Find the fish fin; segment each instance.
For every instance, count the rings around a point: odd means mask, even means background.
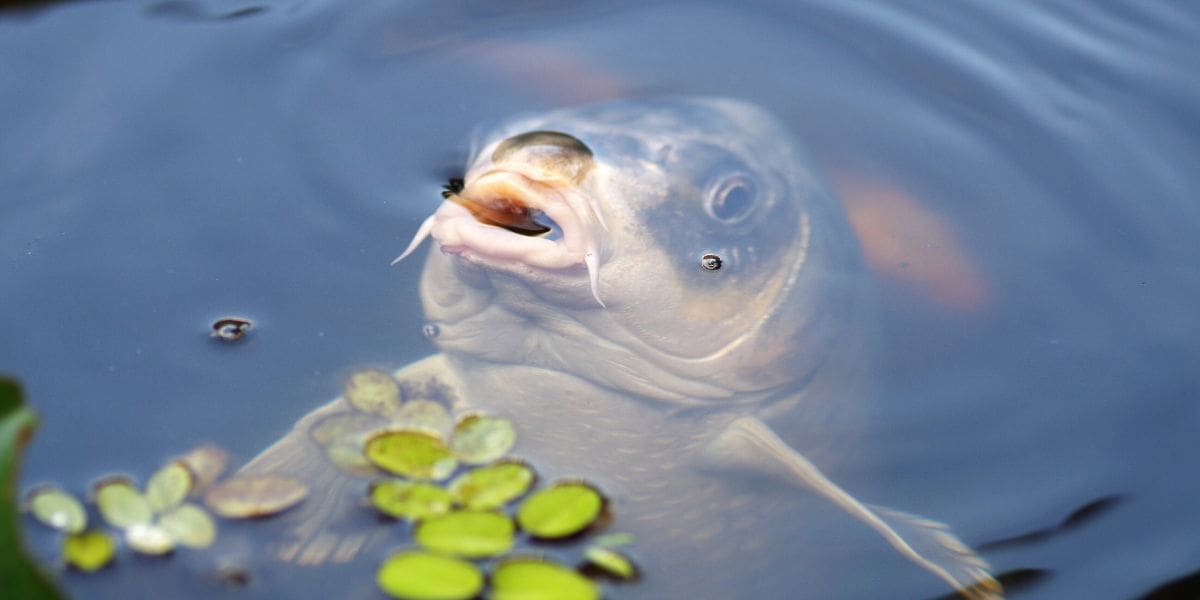
[[[312,437],[311,429],[328,417],[356,411],[350,403],[340,397],[305,415],[295,423],[290,431],[238,470],[237,476],[283,476],[303,482],[310,488],[309,496],[298,506],[276,517],[284,531],[280,539],[271,544],[269,552],[281,561],[307,566],[348,562],[354,559],[365,549],[389,535],[389,528],[364,525],[374,520],[362,518],[369,513],[363,507],[368,473],[350,473],[339,468],[328,456],[325,448]],[[461,405],[458,382],[448,370],[444,355],[436,354],[401,369],[394,374],[406,397],[428,397],[441,399],[452,405]],[[386,425],[386,420],[381,416],[380,426]]]
[[[781,467],[786,478],[816,492],[872,528],[902,555],[946,582],[963,596],[972,600],[993,600],[1003,597],[1002,586],[991,576],[987,563],[954,535],[945,524],[897,511],[865,505],[830,480],[811,462],[781,439],[763,421],[747,415],[737,419],[724,429],[709,447],[708,457],[724,465],[761,470],[763,455],[772,459],[770,465],[777,475]]]

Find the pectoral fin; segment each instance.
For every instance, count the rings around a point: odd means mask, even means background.
[[[894,548],[904,556],[948,583],[962,595],[973,600],[993,600],[1003,597],[1002,587],[989,573],[987,563],[953,535],[945,524],[902,512],[863,504],[830,480],[812,463],[782,440],[763,422],[753,417],[741,417],[727,426],[709,448],[709,458],[723,465],[760,471],[767,470],[818,493],[875,530]]]
[[[390,534],[388,528],[364,526],[361,518],[366,510],[364,503],[367,477],[377,473],[368,465],[348,470],[332,462],[329,449],[312,437],[313,428],[328,418],[351,414],[365,415],[344,399],[339,397],[302,417],[287,434],[266,449],[239,470],[238,476],[276,475],[298,480],[309,486],[310,493],[301,505],[277,517],[286,529],[282,538],[271,552],[280,560],[304,565],[349,562],[376,539]],[[406,398],[418,397],[435,399],[450,405],[461,404],[458,383],[447,368],[444,356],[439,354],[409,365],[394,374]],[[379,416],[379,427],[387,426],[388,420]]]

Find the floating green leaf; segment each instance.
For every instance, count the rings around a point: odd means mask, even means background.
[[[414,538],[419,544],[432,551],[472,558],[495,556],[508,551],[513,546],[514,526],[509,516],[494,512],[461,511],[443,515],[420,522],[414,534]]]
[[[145,493],[146,500],[154,512],[160,512],[179,505],[190,493],[195,479],[189,468],[179,461],[173,461],[160,469],[151,476],[147,482]]]
[[[378,370],[363,370],[351,375],[345,387],[344,396],[349,403],[357,409],[366,413],[388,416],[392,415],[400,407],[400,392],[397,382],[388,374]]]
[[[391,473],[415,479],[432,480],[442,480],[449,476],[457,466],[457,460],[441,440],[426,432],[402,430],[382,432],[368,439],[365,449],[366,456],[375,465]]]
[[[440,403],[430,400],[417,399],[406,402],[392,417],[393,428],[409,430],[424,431],[444,440],[454,427],[453,419],[445,407]]]
[[[511,450],[515,443],[515,430],[511,422],[506,419],[476,414],[472,414],[461,419],[456,426],[451,443],[451,447],[463,463],[475,465],[487,463],[503,457]]]
[[[379,511],[390,516],[415,520],[425,519],[449,512],[452,505],[452,498],[450,493],[440,487],[431,484],[398,480],[377,480],[371,484],[369,495],[372,503]]]
[[[308,494],[308,486],[296,480],[278,476],[266,476],[262,477],[242,477],[226,480],[212,487],[205,495],[205,503],[218,515],[228,518],[246,518],[270,516],[288,509],[302,501]]]
[[[148,524],[153,518],[153,511],[145,496],[134,487],[131,481],[123,477],[115,476],[103,479],[95,484],[93,494],[101,516],[112,526],[119,529],[124,529],[137,524]]]
[[[15,492],[17,484],[17,472],[23,447],[31,437],[37,422],[35,414],[23,405],[22,394],[17,382],[0,376],[0,588],[5,595],[26,600],[52,600],[61,597],[50,581],[24,553],[17,515]]]
[[[517,521],[523,530],[536,538],[551,539],[566,537],[579,532],[591,525],[600,515],[605,502],[598,491],[588,484],[581,482],[561,482],[537,492],[523,502],[517,512]]]
[[[183,504],[167,511],[159,516],[159,526],[169,534],[178,544],[193,548],[206,548],[212,545],[216,536],[216,527],[211,517],[201,508],[193,504]]]
[[[506,461],[478,468],[463,474],[454,479],[449,488],[455,502],[469,509],[478,510],[488,510],[501,508],[509,502],[523,495],[534,483],[536,477],[530,466],[518,461]]]
[[[634,580],[638,575],[636,566],[624,555],[608,547],[595,545],[589,547],[585,550],[584,555],[588,562],[604,573],[620,580]]]
[[[63,559],[67,565],[85,572],[93,572],[105,566],[111,562],[115,554],[115,545],[111,537],[101,531],[93,530],[88,530],[79,533],[71,534],[64,538],[62,549]]]
[[[377,581],[380,588],[391,597],[412,600],[466,600],[478,595],[483,586],[483,576],[477,567],[463,560],[417,551],[406,551],[393,554],[381,566],[377,574]]]
[[[127,546],[136,552],[148,555],[162,555],[173,551],[175,546],[174,539],[166,530],[156,524],[138,523],[125,528],[125,541]]]
[[[539,558],[513,558],[501,562],[493,571],[491,580],[493,600],[593,600],[599,598],[599,589],[595,583],[576,572],[554,563]]]
[[[69,533],[78,533],[86,527],[87,521],[86,511],[82,503],[72,495],[54,486],[41,486],[28,493],[27,502],[30,511],[37,520],[55,529]]]
[[[205,489],[217,480],[227,467],[229,462],[229,454],[218,447],[210,445],[204,445],[193,449],[177,460],[187,467],[191,472],[193,476],[192,493],[196,493]]]

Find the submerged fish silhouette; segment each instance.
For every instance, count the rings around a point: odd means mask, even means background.
[[[792,486],[822,496],[872,528],[900,553],[971,598],[996,598],[1002,593],[982,560],[938,522],[864,504],[837,485],[768,425],[778,420],[820,422],[842,404],[855,402],[842,385],[855,374],[844,365],[863,360],[856,330],[871,302],[863,297],[857,249],[840,208],[820,184],[778,122],[756,106],[726,99],[674,99],[649,102],[615,102],[512,119],[479,135],[465,179],[447,188],[447,200],[423,224],[401,260],[431,236],[441,251],[429,253],[420,292],[437,354],[396,372],[402,387],[412,393],[510,416],[520,429],[518,451],[546,473],[581,474],[597,481],[618,504],[622,526],[657,532],[645,543],[650,575],[685,579],[707,590],[705,558],[718,543],[752,553],[754,533],[795,515],[741,516],[731,508],[753,501],[754,491],[737,489],[713,471],[734,468],[773,478],[775,490]],[[243,468],[243,472],[286,474],[312,483],[315,496],[288,518],[294,526],[279,555],[302,564],[351,559],[370,541],[372,533],[345,528],[338,519],[358,507],[358,495],[310,437],[308,429],[327,415],[350,409],[340,398],[302,419],[290,433]]]

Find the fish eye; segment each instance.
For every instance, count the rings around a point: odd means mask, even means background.
[[[722,178],[710,186],[704,207],[708,216],[725,225],[731,225],[744,219],[754,210],[758,202],[758,195],[756,186],[748,175],[741,173],[737,173]]]

